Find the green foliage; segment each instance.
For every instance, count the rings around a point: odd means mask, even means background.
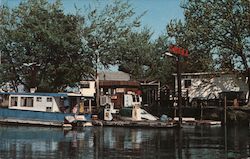
[[[248,0],[229,0],[225,1],[209,0],[203,1],[189,0],[182,4],[185,11],[185,22],[171,22],[168,26],[168,32],[170,37],[174,37],[177,44],[188,48],[190,52],[189,68],[194,71],[206,71],[205,68],[210,68],[212,67],[224,71],[243,71],[250,80],[250,8],[250,4]],[[249,86],[250,90],[250,82],[248,80]]]
[[[202,31],[201,32],[202,34],[199,33],[192,28],[196,25],[193,26],[186,21],[186,23],[179,21],[173,20],[168,24],[167,28],[168,36],[172,39],[171,43],[183,48],[188,49],[189,53],[189,57],[184,59],[185,63],[183,63],[182,72],[202,72],[211,71],[212,69],[212,57],[210,53],[211,48],[210,47],[205,38],[208,35]],[[200,28],[197,28],[198,31]]]
[[[64,14],[59,0],[51,4],[44,0],[35,1],[30,0],[24,1],[17,7],[11,10],[2,5],[1,20],[2,21],[0,31],[3,38],[2,38],[0,42],[3,59],[2,64],[3,69],[1,77],[6,77],[6,80],[13,81],[24,84],[27,88],[38,87],[38,90],[51,91],[58,90],[65,84],[81,80],[80,79],[85,69],[88,74],[86,66],[82,64],[86,61],[86,58],[80,58],[84,56],[81,50],[81,29],[78,23],[82,23],[82,19],[77,16]]]
[[[80,81],[84,77],[93,77],[98,65],[100,64],[106,67],[117,62],[116,54],[118,49],[118,42],[122,39],[126,39],[128,33],[136,27],[140,26],[139,20],[142,15],[131,19],[135,14],[129,4],[118,1],[106,6],[103,10],[97,9],[93,9],[83,15],[78,14],[74,15],[64,13],[62,7],[60,0],[50,3],[46,0],[40,0],[36,1],[30,0],[25,0],[18,7],[11,9],[5,6],[1,6],[0,21],[0,34],[2,38],[0,40],[0,46],[2,54],[1,77],[2,82],[12,81],[16,85],[19,83],[25,84],[26,88],[37,87],[39,91],[60,91],[67,85]]]
[[[163,55],[166,51],[169,45],[168,41],[168,37],[163,35],[154,41],[151,40],[152,32],[146,28],[140,32],[129,32],[127,39],[121,39],[118,44],[119,48],[117,55],[118,55],[116,61],[119,66],[119,70],[130,73],[133,79],[144,81],[156,81],[154,80],[161,81],[162,85],[171,83],[172,79],[172,74],[175,70],[176,62],[175,64],[175,59],[170,59]]]
[[[152,67],[153,62],[151,61],[156,60],[152,56],[153,46],[150,42],[151,32],[150,34],[149,30],[145,30],[141,32],[130,32],[127,37],[126,39],[121,39],[118,44],[119,48],[118,55],[116,60],[118,61],[120,65],[120,69],[133,75],[133,78],[138,79],[143,79],[147,78]]]
[[[166,56],[163,54],[168,51],[169,46],[171,43],[171,41],[168,35],[161,35],[154,43],[154,51],[156,56],[157,54],[157,61],[155,61],[155,63],[157,66],[154,70],[154,77],[155,79],[160,81],[162,85],[167,85],[169,86],[174,85],[173,74],[174,72],[175,74],[177,70],[176,67],[176,59],[172,57]]]
[[[89,8],[89,14],[85,15],[86,25],[84,26],[85,40],[88,42],[86,47],[88,51],[90,56],[91,56],[93,65],[98,66],[103,66],[106,68],[117,63],[116,59],[119,53],[117,50],[119,50],[119,41],[124,40],[128,37],[130,32],[134,29],[140,26],[140,18],[143,14],[136,17],[132,7],[128,2],[115,1],[111,4],[109,4],[102,9],[102,10],[94,8],[95,9]]]
[[[249,28],[250,20],[250,5],[249,1],[243,0],[214,1],[216,0],[201,1],[189,0],[182,6],[185,10],[185,23],[183,24],[180,22],[173,22],[168,25],[168,28],[170,36],[174,37],[178,40],[175,42],[185,45],[188,43],[188,48],[190,49],[191,55],[193,54],[197,55],[201,54],[205,54],[209,58],[214,57],[214,66],[223,70],[229,70],[231,71],[236,69],[248,71],[247,70],[250,64],[250,54],[249,52],[250,42],[249,38],[250,34]]]

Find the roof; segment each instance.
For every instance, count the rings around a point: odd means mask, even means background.
[[[44,96],[59,97],[67,97],[68,96],[67,93],[24,93],[10,92],[0,92],[0,95],[5,95],[3,94],[10,95],[22,95],[37,96]]]
[[[140,87],[140,83],[136,81],[113,81],[101,80],[103,81],[99,81],[100,88],[101,87],[118,87],[116,86],[123,87]]]
[[[198,72],[196,73],[181,73],[182,76],[194,76],[209,75],[216,75],[227,74],[229,73],[221,72]],[[174,72],[173,76],[177,76],[176,72],[175,74]]]
[[[130,75],[127,73],[120,71],[116,71],[118,72],[100,72],[98,73],[99,77],[99,80],[103,80],[118,81],[129,81],[130,79]]]

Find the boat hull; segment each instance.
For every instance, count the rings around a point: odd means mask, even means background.
[[[37,125],[54,125],[63,124],[66,116],[72,116],[73,114],[66,113],[48,112],[31,111],[27,110],[20,110],[10,109],[0,108],[0,122],[9,122],[25,124]],[[87,120],[89,120],[91,119],[91,115],[89,114],[85,114],[87,115],[84,115]]]

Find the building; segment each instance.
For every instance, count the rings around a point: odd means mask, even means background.
[[[205,72],[201,73],[182,73],[181,76],[181,82],[182,96],[187,96],[189,101],[190,102],[191,102],[195,99],[199,98],[200,99],[214,99],[214,98],[218,99],[222,93],[228,92],[227,94],[231,92],[231,94],[234,93],[238,93],[236,94],[241,95],[237,97],[246,100],[248,95],[248,89],[246,80],[236,74],[227,73],[221,72]],[[175,78],[175,90],[177,93],[178,87],[177,80],[177,76],[178,75],[174,74]]]
[[[140,87],[140,82],[132,80],[131,79],[129,74],[124,72],[119,71],[115,72],[102,72],[98,73],[99,79],[100,96],[104,96],[106,95],[111,97],[111,102],[114,103],[114,108],[118,108],[117,109],[124,107],[126,99],[126,98],[125,94],[132,93],[140,95],[141,94]]]

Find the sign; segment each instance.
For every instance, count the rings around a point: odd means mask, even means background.
[[[111,98],[112,100],[116,100],[118,97],[116,95],[112,95]]]
[[[169,47],[169,51],[172,53],[186,57],[188,57],[188,50],[186,49],[184,49],[180,47],[174,46],[176,45],[172,45]]]
[[[123,88],[116,88],[116,93],[124,93],[125,91],[125,89]]]

